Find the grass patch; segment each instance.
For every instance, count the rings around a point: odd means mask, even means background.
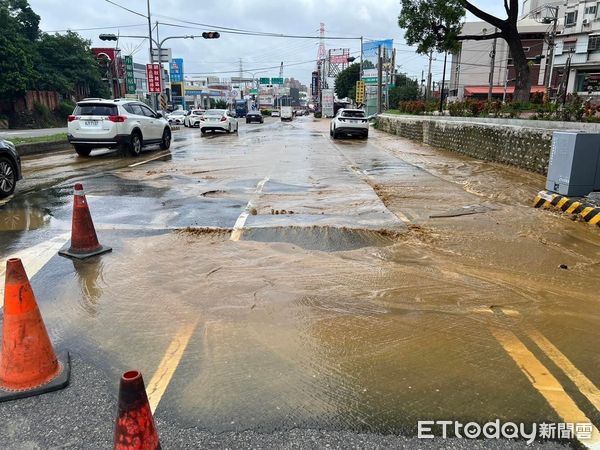
[[[67,133],[58,133],[56,134],[43,136],[27,137],[12,137],[8,139],[16,145],[21,144],[30,144],[51,142],[67,141]]]

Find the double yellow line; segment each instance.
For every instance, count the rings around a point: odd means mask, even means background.
[[[533,386],[544,398],[561,419],[566,423],[581,424],[592,424],[592,433],[589,439],[578,438],[580,442],[588,448],[600,449],[600,432],[586,415],[577,405],[550,371],[526,346],[512,331],[502,328],[492,328],[492,334],[517,365]],[[525,333],[556,366],[565,374],[596,409],[600,412],[600,390],[555,346],[537,330],[530,326]],[[509,316],[518,316],[519,312],[511,310],[502,310]]]

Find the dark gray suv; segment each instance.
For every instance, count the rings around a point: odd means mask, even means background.
[[[5,198],[13,194],[18,180],[22,179],[21,160],[13,143],[2,139],[0,139],[0,198]]]

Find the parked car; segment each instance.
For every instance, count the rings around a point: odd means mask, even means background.
[[[201,133],[204,134],[209,131],[224,131],[228,133],[234,132],[238,132],[238,122],[236,118],[232,116],[228,110],[222,109],[215,109],[211,110],[207,110],[201,119],[200,128]]]
[[[246,114],[246,123],[258,122],[259,123],[264,123],[264,119],[262,115],[259,111],[251,111]]]
[[[172,112],[165,118],[167,119],[169,124],[174,125],[180,125],[184,124],[184,120],[187,114],[187,112],[183,110],[176,110]]]
[[[271,113],[271,117],[280,117],[280,111],[278,110],[272,110]]]
[[[99,99],[78,102],[72,115],[68,116],[68,140],[74,147],[76,152],[82,156],[88,156],[94,148],[117,148],[134,156],[140,155],[143,147],[150,144],[160,144],[161,149],[169,149],[171,142],[171,131],[169,123],[161,114],[154,111],[146,105],[136,100],[120,99],[111,100]]]
[[[369,126],[368,120],[363,110],[353,109],[345,109],[341,108],[330,122],[330,134],[335,140],[342,135],[355,136],[360,136],[364,138],[368,138]]]
[[[200,125],[200,120],[203,115],[204,115],[205,111],[206,110],[200,109],[194,109],[196,110],[192,110],[185,116],[184,121],[184,126],[187,127],[199,127]]]
[[[22,179],[21,160],[15,146],[12,142],[0,139],[0,198],[5,198],[13,194],[18,180]]]

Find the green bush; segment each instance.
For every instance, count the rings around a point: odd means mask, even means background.
[[[35,102],[33,106],[34,112],[38,117],[40,119],[44,122],[49,122],[51,119],[51,115],[50,111],[48,107],[40,103]]]
[[[272,112],[272,110],[268,109],[263,109],[260,111],[263,116],[270,116]]]
[[[314,118],[320,118],[318,119],[322,118],[322,112],[320,111],[316,111],[314,114]]]
[[[75,107],[75,103],[65,100],[60,103],[58,109],[56,113],[59,117],[61,119],[66,120],[67,116],[71,115],[73,112]]]

